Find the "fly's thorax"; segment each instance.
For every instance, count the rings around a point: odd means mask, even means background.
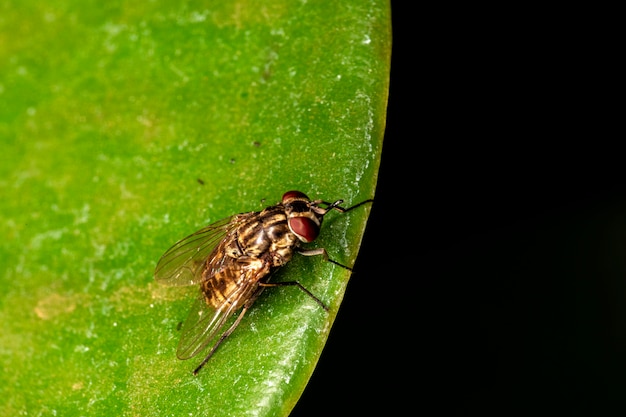
[[[293,234],[288,225],[284,208],[281,204],[269,207],[243,223],[238,229],[238,234],[237,243],[244,255],[249,256],[266,259],[273,266],[282,266],[291,259],[294,250],[299,244],[298,238]]]

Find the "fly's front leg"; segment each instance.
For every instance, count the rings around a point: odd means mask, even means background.
[[[327,261],[350,271],[352,271],[352,268],[335,261],[329,258],[328,254],[325,248],[318,248],[314,249],[306,250],[302,249],[298,249],[297,252],[302,255],[307,256],[317,256],[321,255],[325,261]]]

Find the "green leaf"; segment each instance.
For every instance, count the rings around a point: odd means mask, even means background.
[[[213,221],[238,212],[256,211],[279,201],[284,191],[295,189],[325,200],[345,199],[345,207],[374,196],[384,130],[390,59],[390,10],[389,1],[179,1],[121,2],[25,0],[0,4],[0,234],[0,415],[285,416],[293,408],[313,371],[343,297],[350,273],[317,257],[297,257],[273,277],[273,281],[298,280],[331,308],[328,314],[297,288],[268,288],[198,376],[190,374],[205,353],[187,361],[177,361],[178,323],[185,319],[198,288],[163,288],[153,281],[154,265],[165,250],[179,239]],[[319,239],[308,247],[325,247],[334,260],[351,266],[355,260],[369,210],[369,204],[345,214],[329,213]]]

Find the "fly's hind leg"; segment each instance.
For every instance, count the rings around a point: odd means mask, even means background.
[[[193,372],[193,375],[197,375],[200,371],[213,355],[225,339],[232,334],[232,333],[237,327],[248,310],[251,305],[247,305],[242,308],[241,312],[234,323],[230,327],[229,329],[224,332],[213,346],[208,354],[201,363],[197,366]]]

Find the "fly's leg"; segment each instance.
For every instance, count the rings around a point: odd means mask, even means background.
[[[291,286],[295,286],[297,287],[311,298],[318,304],[326,311],[329,312],[329,307],[324,304],[321,300],[297,281],[283,281],[285,282],[263,283],[259,283],[260,286],[265,287],[272,287]]]
[[[267,287],[290,286],[295,286],[305,293],[324,309],[325,311],[329,311],[329,307],[325,305],[322,301],[297,281],[283,281],[285,282],[263,283],[259,283],[260,286]],[[307,250],[301,249],[297,249],[297,252],[305,256],[322,256],[324,260],[330,262],[347,270],[352,271],[352,268],[339,263],[329,258],[327,251],[323,248],[318,248],[314,249]]]
[[[368,203],[372,203],[375,201],[372,199],[365,200],[361,202],[350,207],[346,208],[339,206],[345,201],[340,199],[334,202],[329,202],[322,200],[317,200],[313,201],[310,207],[314,211],[322,216],[326,215],[329,211],[334,210],[338,211],[341,213],[346,213],[363,205]],[[324,208],[319,206],[320,204],[327,205]]]
[[[329,258],[327,251],[323,248],[315,248],[317,249],[303,250],[301,249],[297,250],[299,254],[306,256],[319,256],[321,255],[324,260],[332,263],[347,270],[352,271],[352,268],[342,264]]]
[[[232,333],[237,327],[248,310],[251,304],[243,307],[241,312],[234,323],[233,323],[229,329],[224,332],[213,346],[209,353],[204,359],[196,368],[193,372],[193,375],[197,375],[200,371],[213,355],[225,339],[232,334]]]
[[[363,205],[369,203],[373,203],[374,199],[369,199],[361,202],[350,207],[346,208],[340,206],[343,202],[343,200],[338,200],[332,203],[321,200],[317,200],[312,208],[315,211],[323,216],[332,210],[336,210],[342,213],[346,213]],[[327,251],[323,248],[306,250],[302,249],[297,249],[297,252],[305,256],[316,256],[321,255],[323,259],[347,270],[352,271],[353,269],[329,258]],[[323,204],[328,206],[324,208],[318,207],[317,204]]]
[[[347,208],[340,207],[339,204],[343,203],[343,200],[339,200],[335,202],[331,203],[325,202],[323,203],[328,204],[327,210],[329,210],[333,209],[338,211],[342,213],[345,213],[363,205],[369,203],[373,203],[374,199],[368,199],[352,206]]]

